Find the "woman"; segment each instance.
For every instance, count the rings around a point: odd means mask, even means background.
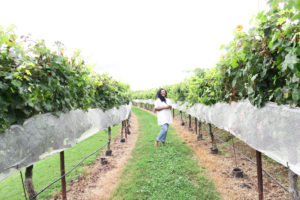
[[[154,146],[157,147],[159,142],[162,142],[163,145],[165,145],[165,142],[168,129],[170,123],[171,125],[172,121],[172,117],[171,110],[172,106],[170,104],[170,100],[166,98],[167,96],[167,91],[162,88],[158,90],[157,95],[158,98],[157,99],[155,102],[155,111],[157,112],[157,116],[158,124],[159,125],[161,126],[161,130],[155,142]]]

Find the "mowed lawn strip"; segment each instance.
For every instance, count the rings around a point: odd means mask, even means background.
[[[153,145],[156,138],[161,128],[158,126],[156,117],[140,109],[133,107],[132,109],[138,118],[139,127],[138,134],[139,134],[137,143],[132,155],[121,176],[120,184],[115,191],[111,199],[125,199],[129,200],[138,199],[153,199],[157,200],[161,199],[165,200],[170,199],[174,200],[179,199],[215,200],[220,199],[219,195],[216,191],[212,182],[207,177],[204,168],[199,168],[196,161],[193,157],[192,151],[182,140],[177,137],[173,128],[170,128],[167,137],[167,146],[160,146],[156,148]]]
[[[93,152],[102,146],[107,142],[107,131],[102,131],[98,133],[73,146],[72,148],[65,150],[65,166],[66,172],[76,165],[79,161],[87,155]],[[33,181],[35,188],[37,192],[39,191],[51,182],[60,177],[60,158],[58,153],[35,164],[33,170]],[[23,190],[20,175],[20,173],[18,172],[7,178],[0,183],[0,200],[16,200],[25,199],[23,194]],[[87,159],[77,168],[68,175],[66,179],[67,181],[67,186],[70,181],[76,178],[84,172],[83,167],[94,163],[97,157],[101,152],[101,151],[95,154]],[[53,195],[61,190],[61,182],[59,181],[50,187],[38,196],[40,200],[41,199],[46,199],[53,196]],[[112,127],[112,137],[116,136],[120,131],[120,126]],[[23,178],[25,175],[25,170],[22,170],[23,174]],[[105,147],[102,151],[106,150]]]

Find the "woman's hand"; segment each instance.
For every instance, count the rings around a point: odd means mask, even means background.
[[[169,105],[163,108],[164,109],[171,109],[172,107],[173,106]]]
[[[155,111],[160,111],[164,109],[171,109],[173,107],[171,105],[167,105],[169,106],[159,108],[155,108]]]

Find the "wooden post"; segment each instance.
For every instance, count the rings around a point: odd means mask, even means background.
[[[173,113],[173,119],[175,116],[175,110],[174,112],[175,109],[174,108],[172,109]]]
[[[121,140],[123,138],[123,134],[124,122],[122,120],[121,131]]]
[[[127,132],[128,134],[127,129],[127,123],[126,122],[128,121],[124,120],[124,129],[125,135],[125,139],[127,139]]]
[[[131,126],[130,123],[131,113],[131,111],[128,116],[127,122],[128,130]],[[130,133],[130,130],[129,131]]]
[[[298,191],[297,183],[298,175],[293,172],[293,171],[289,169],[288,175],[289,179],[289,191],[291,196],[291,200],[300,200],[300,199]]]
[[[180,111],[181,124],[183,126],[184,126],[184,122],[182,116],[182,111]]]
[[[197,140],[199,141],[203,139],[201,132],[201,126],[202,124],[200,120],[198,122],[198,133]]]
[[[33,169],[33,165],[32,165],[28,167],[27,166],[25,173],[25,184],[28,195],[31,200],[35,200],[34,196],[38,195],[37,194],[34,188],[33,181],[32,183]]]
[[[123,133],[124,127],[124,121],[122,121],[121,135],[120,143],[121,141],[122,143],[126,141],[125,140]]]
[[[189,113],[188,117],[189,123],[189,129],[188,127],[189,131],[193,131],[191,124],[192,120],[191,119],[191,115]]]
[[[112,150],[110,149],[111,137],[111,127],[108,127],[108,139],[107,148],[106,153],[105,151],[106,156],[111,156],[112,154]]]
[[[130,128],[130,124],[129,121],[130,123],[129,119],[129,117],[126,121],[125,119],[126,123],[126,131],[129,136],[131,132],[130,131],[129,126]]]
[[[257,151],[256,152],[256,156],[257,166],[257,170],[258,186],[259,200],[263,200],[263,180],[262,171],[262,167],[261,152]]]
[[[198,121],[196,117],[195,118],[195,133],[197,136],[197,127]]]
[[[217,154],[218,153],[218,149],[217,146],[216,141],[213,134],[211,125],[209,122],[208,127],[208,131],[211,137],[212,142],[212,146],[211,151],[213,154]]]
[[[111,136],[111,127],[108,127],[108,142],[107,149],[110,150]]]
[[[65,178],[64,174],[65,175],[65,164],[64,155],[64,151],[63,151],[61,152],[60,153],[60,164],[61,176],[64,176],[61,180],[62,188],[62,200],[67,200],[66,191],[66,182]]]

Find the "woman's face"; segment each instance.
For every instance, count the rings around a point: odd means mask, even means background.
[[[164,98],[166,95],[166,91],[165,90],[161,90],[161,94]]]

